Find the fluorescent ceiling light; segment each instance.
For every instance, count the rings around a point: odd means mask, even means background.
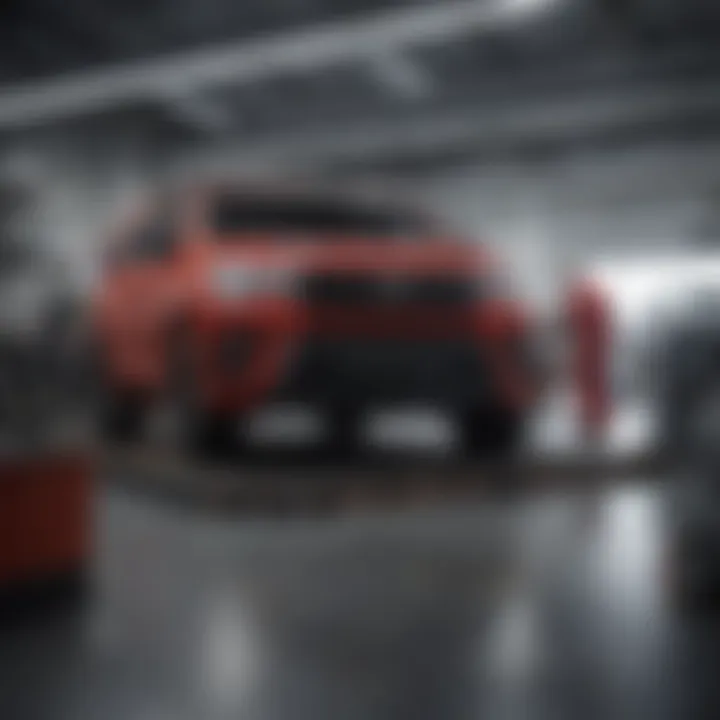
[[[409,59],[405,54],[393,54],[380,58],[371,65],[374,75],[388,88],[398,94],[409,99],[414,99],[424,97],[430,94],[432,82],[428,72],[419,62]]]
[[[225,86],[231,87],[266,80],[288,73],[312,72],[330,66],[352,62],[370,62],[385,54],[401,53],[404,49],[445,43],[483,31],[515,23],[521,17],[527,19],[532,13],[556,4],[559,0],[457,0],[427,6],[395,9],[352,21],[338,21],[268,37],[226,44],[207,50],[195,51],[152,61],[134,62],[120,66],[62,77],[51,81],[9,88],[0,93],[0,127],[22,125],[119,107],[131,102],[154,100],[166,93],[190,93]]]

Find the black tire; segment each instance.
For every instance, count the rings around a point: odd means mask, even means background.
[[[465,412],[461,417],[461,424],[464,449],[469,456],[496,461],[507,460],[512,458],[516,453],[521,439],[523,422],[517,412],[503,408],[487,407],[489,408],[475,408]]]
[[[237,435],[238,417],[234,414],[222,414],[209,411],[201,405],[190,347],[185,334],[178,332],[169,344],[168,359],[168,381],[167,396],[175,427],[173,441],[178,450],[202,457],[215,458],[223,456],[232,451],[238,452],[243,446]]]
[[[236,436],[237,419],[233,416],[229,417],[197,410],[185,418],[182,433],[182,440],[183,448],[188,450],[195,456],[214,459],[224,457],[231,453],[238,453],[244,446]]]
[[[92,354],[91,368],[92,382],[90,402],[95,425],[101,437],[108,440],[131,441],[139,439],[143,433],[146,414],[146,404],[140,394],[118,388],[113,385],[101,352],[96,350]]]
[[[344,458],[356,455],[360,449],[359,429],[361,412],[358,408],[350,407],[331,408],[326,414],[327,428],[327,447],[332,455]]]
[[[124,441],[134,441],[142,437],[144,425],[145,409],[142,403],[136,397],[129,393],[122,393],[115,392],[106,402],[106,406],[102,409],[99,426],[103,437],[110,439]]]

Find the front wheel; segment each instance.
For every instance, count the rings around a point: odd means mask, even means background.
[[[130,441],[139,439],[142,435],[146,416],[146,405],[140,393],[120,388],[114,384],[103,358],[99,352],[93,352],[90,372],[91,378],[90,405],[94,423],[101,437],[108,440]]]
[[[192,360],[192,351],[187,341],[180,336],[172,344],[169,351],[168,366],[167,408],[170,418],[172,441],[178,450],[206,457],[222,456],[232,450],[237,450],[241,447],[237,435],[238,418],[235,414],[213,412],[203,407],[197,375]]]
[[[203,457],[215,458],[240,449],[241,445],[236,435],[237,422],[235,416],[228,416],[206,412],[195,411],[190,415],[186,415],[181,421],[180,437],[183,448],[188,449],[194,454]]]
[[[360,440],[359,433],[361,412],[356,408],[350,407],[331,408],[326,416],[328,436],[327,444],[331,453],[340,457],[349,457],[357,454],[360,448]]]
[[[461,423],[465,452],[475,457],[493,460],[506,460],[512,458],[517,452],[522,435],[522,418],[515,410],[492,408],[474,408],[464,413],[461,418]]]

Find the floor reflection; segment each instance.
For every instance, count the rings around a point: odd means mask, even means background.
[[[101,502],[97,595],[84,612],[6,633],[0,651],[2,674],[0,714],[3,718],[254,718],[269,720],[284,718],[531,718],[688,717],[713,707],[718,624],[710,620],[689,623],[672,616],[661,600],[657,554],[663,536],[658,497],[649,491],[631,489],[589,499],[551,499],[364,519],[283,523],[218,521],[176,513],[123,496],[107,495]]]

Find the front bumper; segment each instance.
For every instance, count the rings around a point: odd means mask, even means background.
[[[273,395],[274,399],[318,403],[323,405],[344,404],[356,405],[395,402],[424,402],[455,407],[477,404],[491,397],[493,389],[490,374],[478,347],[468,340],[435,342],[422,339],[374,338],[321,338],[308,339],[292,354],[285,376]]]
[[[308,313],[299,308],[287,307],[284,314],[276,306],[272,312],[249,314],[221,319],[206,327],[203,345],[203,382],[209,406],[217,410],[241,412],[265,403],[292,401],[322,405],[422,402],[455,409],[488,403],[519,407],[526,406],[536,394],[537,384],[522,353],[523,344],[502,313],[493,312],[377,314],[364,313]]]

